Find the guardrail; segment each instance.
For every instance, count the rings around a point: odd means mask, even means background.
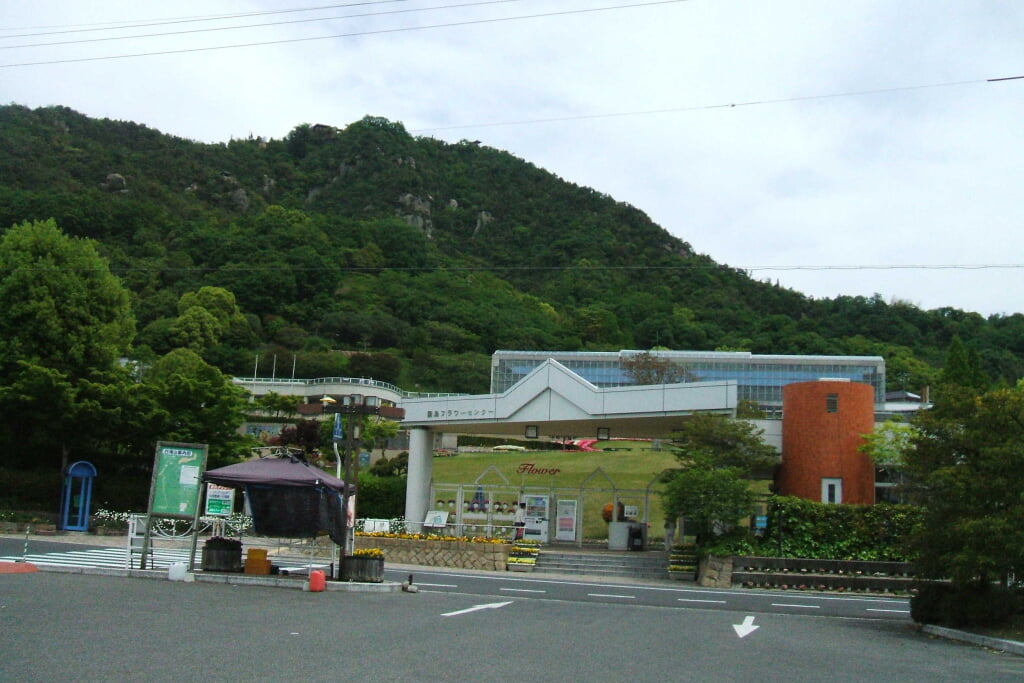
[[[441,398],[463,396],[467,394],[458,393],[411,392],[404,390],[393,384],[369,378],[333,377],[310,379],[291,379],[244,377],[234,377],[232,382],[241,385],[282,386],[292,386],[296,385],[311,386],[329,384],[343,384],[365,386],[390,391],[404,398]]]

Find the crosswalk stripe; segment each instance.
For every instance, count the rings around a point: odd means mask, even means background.
[[[110,548],[80,551],[69,551],[48,553],[4,556],[0,557],[0,561],[26,561],[33,564],[50,566],[89,567],[102,567],[125,568],[127,553],[125,548]],[[173,549],[153,548],[150,553],[151,561],[146,563],[154,568],[165,568],[176,562],[188,562],[189,549]],[[141,553],[136,552],[132,554],[133,565],[137,566]],[[201,560],[198,548],[195,558],[197,563]]]
[[[14,562],[25,561],[36,565],[97,568],[126,568],[127,549],[114,547],[101,549],[79,550],[33,554],[0,556],[0,561]],[[153,569],[166,568],[177,562],[187,562],[189,553],[188,548],[150,548],[150,560],[146,565]],[[275,558],[275,563],[280,562],[285,570],[309,569],[311,558],[299,555]],[[134,568],[138,567],[141,552],[137,550],[132,553],[132,564]],[[201,548],[196,548],[195,563],[198,567],[201,563]],[[314,567],[327,566],[321,565],[322,559],[317,559]]]

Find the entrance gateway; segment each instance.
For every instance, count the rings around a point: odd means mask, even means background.
[[[401,426],[410,432],[408,478],[405,513],[409,532],[422,531],[426,513],[435,507],[431,486],[435,433],[455,433],[504,437],[550,439],[563,435],[589,436],[601,441],[612,438],[667,438],[689,417],[698,413],[714,413],[735,416],[738,383],[734,380],[601,388],[583,379],[554,360],[549,359],[504,393],[483,395],[406,398],[400,402],[406,413]],[[537,525],[542,525],[548,541],[552,533],[552,514],[559,512],[559,505],[572,499],[564,496],[554,501],[550,495],[524,491],[523,499],[529,505],[533,496],[534,509],[533,537],[541,535]],[[570,506],[566,504],[560,508],[567,518]],[[461,506],[465,501],[451,500]]]
[[[432,509],[427,512],[424,527],[436,531],[450,529],[460,536],[514,539],[515,509],[520,501],[526,504],[525,540],[546,544],[552,542],[583,544],[583,516],[603,514],[602,508],[619,510],[619,519],[609,522],[609,548],[626,550],[629,543],[629,531],[644,527],[651,517],[652,503],[664,472],[655,474],[644,489],[622,489],[599,467],[574,486],[544,484],[544,478],[521,477],[518,481],[510,481],[496,465],[490,465],[471,483],[433,483],[431,490]],[[559,473],[556,468],[546,473],[553,475]]]

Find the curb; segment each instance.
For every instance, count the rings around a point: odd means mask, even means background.
[[[25,562],[12,562],[4,561],[0,563],[0,574],[21,574],[38,572],[39,570],[37,566],[31,563]]]
[[[920,630],[930,635],[964,642],[1024,657],[1024,643],[1020,642],[979,635],[950,628],[932,625],[924,625]]]
[[[304,590],[308,589],[308,580],[267,576],[224,573],[206,574],[200,572],[186,575],[185,583],[214,583],[236,585],[261,586]],[[38,565],[39,571],[51,573],[76,574],[96,576],[110,576],[148,579],[169,580],[168,569],[156,570],[126,569],[86,567],[73,567]],[[334,581],[326,581],[325,592],[381,593],[402,592],[402,584],[394,582],[370,583]]]

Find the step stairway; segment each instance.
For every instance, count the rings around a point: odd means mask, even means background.
[[[564,575],[614,577],[641,579],[668,579],[668,554],[662,551],[578,551],[542,548],[537,559],[534,571],[543,573]]]

